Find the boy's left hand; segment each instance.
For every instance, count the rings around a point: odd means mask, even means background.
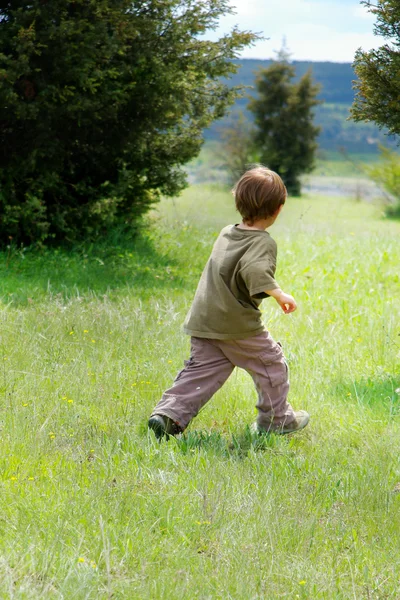
[[[294,312],[297,308],[297,304],[294,298],[290,295],[283,292],[282,293],[282,294],[276,298],[276,300],[281,307],[285,314],[288,314]]]
[[[290,295],[284,292],[279,288],[265,292],[274,298],[281,307],[285,314],[293,313],[297,308],[297,304],[294,298]]]

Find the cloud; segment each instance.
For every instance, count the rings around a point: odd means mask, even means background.
[[[242,57],[271,58],[281,46],[283,38],[287,39],[287,44],[294,60],[321,60],[325,61],[352,62],[357,48],[371,49],[381,44],[383,40],[373,35],[373,26],[375,19],[357,0],[231,0],[230,4],[237,14],[227,16],[221,20],[221,25],[213,37],[228,32],[235,24],[242,30],[251,30],[262,34],[267,40],[257,42],[254,46],[243,51]]]

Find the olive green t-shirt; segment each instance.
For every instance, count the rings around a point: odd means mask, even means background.
[[[184,331],[191,336],[216,339],[243,339],[264,332],[259,306],[263,298],[269,297],[264,290],[272,290],[279,287],[274,278],[276,267],[277,246],[267,231],[242,229],[230,224],[222,230],[214,245],[211,255],[205,267],[199,282],[192,305],[184,323]]]

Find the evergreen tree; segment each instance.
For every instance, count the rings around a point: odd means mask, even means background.
[[[368,51],[358,50],[355,56],[354,69],[359,79],[355,82],[356,96],[352,109],[352,116],[355,121],[373,121],[380,127],[387,127],[389,134],[400,135],[400,4],[398,0],[377,0],[372,5],[370,1],[361,1],[377,18],[374,33],[385,38],[389,41],[379,48]]]
[[[315,126],[313,120],[314,116],[313,109],[319,102],[316,97],[320,88],[313,83],[311,72],[307,72],[298,82],[292,82],[295,75],[295,67],[289,63],[287,52],[282,50],[275,61],[266,69],[260,70],[256,79],[256,88],[259,96],[249,102],[249,109],[254,115],[256,129],[255,138],[255,144],[258,149],[261,162],[281,175],[291,195],[300,195],[301,191],[300,175],[311,171],[314,165],[315,154],[317,147],[316,138],[319,132],[319,128]]]
[[[197,154],[201,146],[203,129],[222,114],[238,92],[220,79],[236,71],[232,59],[257,36],[235,29],[215,42],[207,41],[203,34],[217,25],[220,17],[230,11],[226,0],[10,0],[0,3],[0,243],[12,236],[17,241],[29,242],[47,239],[73,239],[101,232],[116,222],[132,224],[162,195],[175,195],[185,186],[185,176],[181,166]]]

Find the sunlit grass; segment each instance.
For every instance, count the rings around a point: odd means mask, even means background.
[[[263,317],[273,336],[281,341],[290,364],[292,405],[309,410],[312,424],[301,434],[284,438],[253,439],[248,428],[254,419],[256,396],[248,375],[237,371],[180,438],[159,445],[145,428],[149,413],[186,358],[190,343],[180,328],[212,244],[223,225],[237,221],[230,194],[214,185],[190,188],[180,199],[164,201],[150,216],[149,233],[137,240],[119,236],[95,247],[41,252],[11,248],[2,258],[0,286],[1,309],[0,380],[1,407],[0,426],[1,495],[0,500],[0,598],[204,598],[239,599],[284,598],[398,598],[399,532],[400,432],[399,223],[382,220],[379,207],[337,199],[304,198],[289,201],[271,233],[279,244],[278,282],[300,303],[298,312],[284,316],[272,300],[263,302]]]

